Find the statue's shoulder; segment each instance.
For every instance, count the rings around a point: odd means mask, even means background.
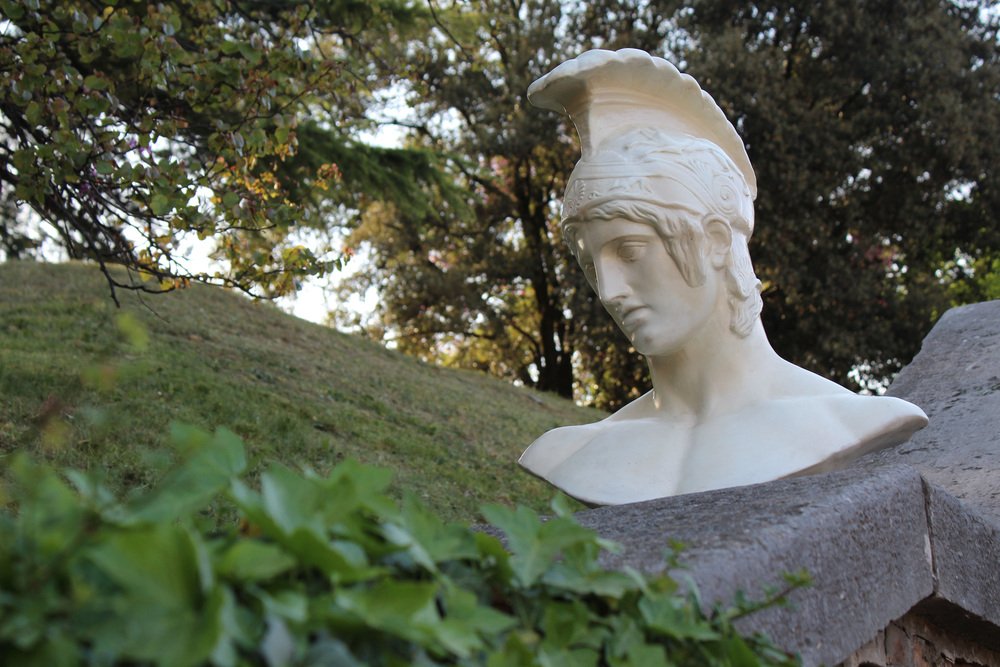
[[[610,425],[618,422],[656,418],[656,412],[654,396],[654,392],[652,390],[622,407],[616,412],[604,421]]]
[[[652,414],[652,391],[628,404],[612,415],[600,421],[588,424],[559,427],[546,432],[532,443],[524,452],[519,460],[520,465],[536,475],[547,479],[550,472],[593,441],[609,434],[613,434],[623,426],[648,417]]]
[[[534,441],[523,453],[519,460],[519,464],[535,475],[545,478],[553,469],[589,443],[604,430],[607,419],[595,423],[560,427],[546,432]]]
[[[904,442],[929,422],[925,414],[917,405],[894,397],[859,395],[841,388],[841,391],[774,401],[763,413],[777,419],[781,413],[782,434],[790,437],[777,438],[773,441],[775,454],[792,468],[785,474],[798,475],[837,470],[854,460],[869,453]]]
[[[826,379],[792,365],[786,388],[788,394],[778,397],[773,406],[790,414],[808,415],[815,420],[816,425],[834,422],[842,429],[852,434],[857,441],[868,443],[873,449],[905,440],[916,431],[927,425],[928,421],[926,414],[916,405],[895,397],[860,395],[850,391]]]
[[[896,398],[858,395],[831,383],[834,389],[792,396],[785,395],[765,397],[744,409],[699,425],[695,444],[686,460],[678,491],[683,493],[763,482],[780,478],[838,470],[859,457],[874,451],[903,442],[928,422],[920,407]],[[820,391],[827,388],[817,384]]]
[[[907,401],[894,397],[857,395],[849,392],[843,395],[832,396],[824,401],[825,407],[833,418],[850,429],[858,445],[847,448],[840,454],[846,458],[852,459],[874,451],[906,441],[914,433],[927,425],[929,419],[921,408]]]

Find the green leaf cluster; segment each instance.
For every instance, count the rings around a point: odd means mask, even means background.
[[[759,636],[741,637],[732,621],[757,606],[741,601],[733,608],[704,615],[696,596],[681,594],[672,578],[602,570],[596,558],[609,545],[573,521],[561,500],[552,503],[556,516],[546,520],[523,508],[488,507],[484,513],[495,527],[479,532],[443,522],[412,499],[396,504],[384,495],[391,478],[386,471],[346,462],[325,476],[273,466],[254,488],[242,479],[247,463],[241,440],[223,428],[211,434],[188,427],[174,427],[173,440],[184,453],[181,463],[151,490],[118,499],[94,478],[71,470],[62,475],[19,454],[3,471],[2,499],[7,508],[0,516],[0,658],[6,666],[47,665],[447,665],[792,665],[798,663]],[[205,512],[212,501],[227,503],[239,519],[221,529]],[[503,531],[507,547],[492,533]]]
[[[270,295],[290,293],[303,277],[339,268],[343,258],[338,246],[304,248],[293,236],[297,228],[324,227],[337,206],[363,193],[380,198],[413,195],[373,186],[368,175],[390,159],[376,149],[361,152],[341,166],[335,153],[299,152],[303,136],[321,135],[327,144],[346,145],[366,126],[365,107],[378,74],[373,66],[377,44],[390,44],[411,25],[415,9],[400,1],[312,3],[193,0],[156,4],[132,0],[0,2],[0,7],[0,196],[0,203],[19,208],[18,219],[0,219],[0,251],[15,256],[31,255],[22,220],[30,218],[73,257],[120,264],[162,279],[154,286],[105,274],[111,284],[154,292],[180,286],[193,279]],[[184,262],[182,246],[211,236],[217,241],[218,270],[189,269]],[[410,160],[426,174],[430,168],[424,155]],[[408,156],[392,155],[392,163],[406,162]]]
[[[763,289],[763,323],[778,354],[853,389],[878,390],[916,353],[931,324],[953,301],[990,298],[990,265],[1000,254],[997,226],[1000,198],[994,166],[1000,158],[1000,15],[988,1],[747,2],[742,0],[661,1],[599,0],[583,3],[547,0],[528,3],[476,0],[437,3],[436,27],[406,61],[415,142],[452,151],[456,181],[466,184],[470,214],[444,208],[414,225],[405,212],[370,207],[354,238],[371,245],[375,263],[350,289],[378,288],[380,297],[374,333],[395,332],[400,350],[451,365],[478,369],[612,410],[638,397],[648,385],[645,366],[603,311],[563,243],[558,226],[558,203],[579,151],[575,130],[564,116],[532,107],[524,95],[532,80],[588,48],[640,48],[673,61],[714,96],[746,144],[759,184],[751,252]]]

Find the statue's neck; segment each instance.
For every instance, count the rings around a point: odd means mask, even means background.
[[[654,399],[657,412],[675,419],[690,419],[699,422],[716,415],[735,411],[757,400],[767,391],[770,378],[776,365],[784,363],[771,348],[759,319],[747,337],[741,337],[729,330],[728,323],[708,327],[673,354],[647,358],[654,390]]]

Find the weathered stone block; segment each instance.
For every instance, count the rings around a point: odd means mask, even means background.
[[[607,556],[606,565],[654,571],[663,570],[663,552],[669,538],[688,544],[680,560],[688,568],[678,575],[692,578],[707,604],[729,601],[737,591],[760,597],[764,586],[781,586],[783,573],[806,568],[814,578],[813,585],[791,595],[792,607],[767,610],[746,619],[743,629],[764,631],[783,647],[801,653],[807,664],[834,664],[871,638],[873,634],[933,592],[922,483],[917,472],[903,467],[886,467],[873,471],[849,471],[657,500],[633,505],[592,510],[577,515],[581,522],[625,546],[624,554]]]
[[[927,483],[928,514],[932,544],[936,596],[953,604],[969,613],[995,625],[1000,625],[1000,528],[946,492]],[[1000,633],[992,632],[994,640],[1000,648]]]
[[[901,445],[871,455],[860,461],[860,466],[890,463],[910,465],[920,471],[928,481],[977,510],[990,521],[1000,524],[1000,375],[1000,300],[951,309],[946,312],[924,341],[920,353],[900,373],[887,393],[914,403],[923,408],[930,419],[929,425]]]

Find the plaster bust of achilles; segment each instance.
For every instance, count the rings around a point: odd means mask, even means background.
[[[740,137],[711,97],[668,62],[631,48],[615,52],[595,50],[564,63],[531,85],[528,99],[537,106],[570,114],[581,136],[582,156],[569,179],[562,212],[562,232],[601,301],[636,350],[647,358],[654,389],[599,423],[553,429],[540,437],[522,454],[520,465],[575,497],[590,504],[620,504],[832,470],[868,452],[903,441],[928,422],[923,410],[897,398],[861,396],[781,359],[770,346],[760,320],[760,284],[753,271],[747,245],[754,226],[755,175]]]

